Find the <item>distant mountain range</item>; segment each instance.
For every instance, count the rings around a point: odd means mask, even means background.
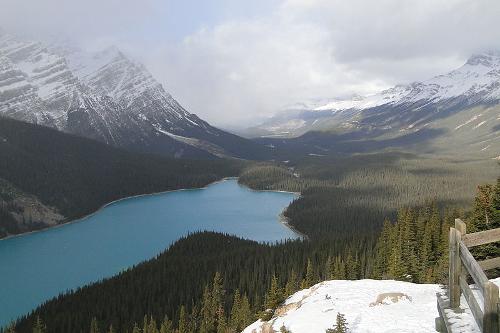
[[[244,136],[256,138],[249,140],[214,127],[182,107],[142,65],[114,47],[95,53],[90,53],[65,43],[45,43],[25,40],[0,32],[0,115],[50,127],[131,150],[180,158],[203,158],[226,157],[249,159],[285,159],[307,155],[327,155],[335,153],[370,152],[391,147],[415,148],[418,152],[435,153],[473,153],[485,157],[496,158],[500,156],[500,52],[487,52],[473,56],[461,67],[446,74],[437,76],[426,81],[397,86],[370,96],[357,96],[347,99],[334,99],[307,101],[292,106],[259,126],[248,129]]]
[[[216,156],[258,159],[268,158],[270,152],[268,148],[224,131],[217,129],[195,115],[188,112],[158,83],[142,64],[132,60],[116,48],[112,47],[97,53],[90,53],[65,44],[30,41],[0,32],[0,115],[55,128],[70,133],[98,140],[116,146],[143,152],[157,153],[173,157],[208,158]]]
[[[382,147],[384,140],[389,145],[401,142],[414,143],[432,138],[433,147],[427,147],[429,152],[435,149],[462,147],[467,144],[470,149],[495,157],[500,156],[500,52],[487,52],[470,57],[463,66],[446,74],[437,76],[426,81],[397,86],[370,96],[355,96],[350,99],[313,100],[295,104],[259,126],[249,129],[246,134],[255,137],[280,138],[298,138],[293,141],[311,141],[314,135],[307,132],[320,131],[322,139],[313,140],[315,145],[323,146],[323,150],[333,148],[321,144],[326,136],[334,136],[345,143],[355,140],[376,140],[379,144],[367,144],[364,148]],[[336,149],[348,151],[337,145]],[[261,139],[268,143],[273,141]]]

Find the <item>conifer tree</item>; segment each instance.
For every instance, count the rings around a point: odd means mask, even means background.
[[[217,271],[214,277],[212,289],[211,293],[212,299],[212,309],[211,311],[216,319],[215,323],[217,328],[219,327],[219,321],[224,320],[225,322],[225,317],[223,309],[224,309],[224,296],[225,292],[223,288],[223,280],[220,273]],[[224,317],[224,319],[221,318]]]
[[[357,259],[353,257],[350,251],[348,255],[347,255],[345,267],[346,267],[346,278],[350,280],[356,280],[358,277],[359,267],[359,263]]]
[[[240,328],[243,329],[254,321],[254,316],[252,312],[249,300],[246,294],[242,296],[241,304],[241,308],[240,313],[241,321]]]
[[[148,333],[148,325],[149,321],[147,315],[144,315],[143,320],[143,322],[142,333]]]
[[[208,286],[205,286],[203,294],[202,302],[201,315],[200,333],[209,333],[214,331],[215,325],[215,314],[213,310],[212,297],[211,292]]]
[[[331,256],[328,256],[325,265],[325,271],[324,278],[325,280],[329,280],[333,279],[334,275],[334,265]]]
[[[426,216],[421,217],[424,219],[423,224],[424,229],[421,243],[419,246],[420,250],[419,278],[421,282],[428,282],[429,270],[431,266],[432,268],[433,263],[432,258],[432,228],[430,222],[430,214],[426,214]]]
[[[93,317],[91,322],[90,329],[90,333],[98,333],[100,332],[97,320],[95,317]]]
[[[190,332],[189,327],[189,320],[187,317],[187,315],[186,310],[184,305],[182,305],[180,309],[179,321],[178,326],[178,333],[188,333]]]
[[[341,280],[346,279],[346,273],[345,264],[341,258],[340,256],[337,256],[335,260],[334,267],[334,279],[336,279]]]
[[[283,296],[289,296],[296,292],[298,289],[298,278],[296,273],[294,269],[292,267],[292,269],[287,282],[285,286],[285,295]]]
[[[397,226],[395,230],[397,232],[395,244],[391,252],[391,255],[389,259],[388,275],[392,278],[402,280],[406,277],[406,266],[402,256],[402,236],[400,230],[399,220]]]
[[[348,327],[347,322],[344,315],[340,313],[338,313],[336,319],[336,324],[334,328],[330,328],[326,330],[326,333],[347,333]]]
[[[217,314],[217,333],[227,333],[228,328],[225,313],[223,308],[222,306],[218,309]]]
[[[284,324],[280,327],[280,333],[291,333],[291,331],[286,328]]]
[[[373,272],[373,278],[384,278],[385,276],[388,265],[388,259],[392,243],[390,241],[392,224],[389,220],[385,219],[383,225],[379,238],[376,244],[375,253],[375,260]]]
[[[194,332],[198,332],[200,329],[200,325],[202,320],[201,317],[200,304],[197,303],[193,301],[191,313],[190,318],[191,325],[190,329]]]
[[[418,256],[417,251],[417,224],[416,217],[412,209],[406,209],[403,217],[404,221],[403,249],[403,257],[406,261],[406,265],[408,280],[412,282],[417,282],[419,277],[420,271]],[[437,236],[440,241],[440,230],[437,231]]]
[[[492,212],[492,206],[494,194],[494,187],[488,183],[484,185],[479,185],[477,188],[477,192],[475,200],[474,211],[474,218],[478,221],[485,226],[480,229],[489,229],[490,219]]]
[[[45,333],[47,332],[47,328],[45,324],[39,316],[38,315],[34,323],[33,329],[33,333]]]
[[[344,315],[339,312],[337,315],[336,322],[336,328],[335,326],[336,331],[334,332],[339,333],[347,333],[348,326]]]
[[[278,280],[275,274],[273,274],[271,281],[271,285],[266,296],[265,303],[265,308],[274,310],[280,305],[283,300],[283,293],[281,288],[280,288]]]
[[[173,324],[171,320],[169,320],[168,316],[165,316],[161,324],[160,329],[160,333],[174,333]]]
[[[497,228],[500,227],[500,176],[497,180],[497,182],[492,191],[490,210],[491,211],[493,228]]]
[[[239,290],[238,288],[234,293],[233,302],[230,315],[230,325],[233,329],[237,331],[241,331],[242,315],[241,310],[242,312],[242,302]]]
[[[16,333],[15,329],[15,325],[16,324],[12,323],[6,328],[5,333]],[[1,328],[0,327],[0,332],[2,332]]]
[[[147,331],[143,331],[143,333],[159,333],[156,320],[155,321],[151,315],[150,317],[147,326]]]
[[[305,277],[301,283],[301,288],[304,289],[308,288],[312,286],[314,282],[314,270],[311,259],[308,259],[307,264]]]

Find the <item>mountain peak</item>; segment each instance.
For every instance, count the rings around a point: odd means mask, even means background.
[[[498,50],[490,50],[485,52],[474,54],[467,60],[466,64],[469,65],[473,66],[482,65],[486,67],[495,67],[500,65],[500,51]]]
[[[98,52],[87,52],[71,42],[59,39],[48,42],[41,42],[5,34],[0,37],[0,115],[40,124],[128,149],[176,157],[187,157],[191,158],[231,156],[245,158],[256,156],[268,156],[269,149],[218,129],[185,110],[162,86],[141,63],[120,50],[115,45]]]

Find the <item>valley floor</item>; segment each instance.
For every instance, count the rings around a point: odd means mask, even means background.
[[[245,329],[242,333],[252,333],[279,332],[282,325],[292,333],[323,333],[329,328],[334,328],[336,322],[337,312],[345,315],[350,333],[411,332],[435,332],[435,318],[439,316],[436,305],[436,293],[442,290],[440,285],[434,284],[417,284],[406,282],[390,280],[357,280],[353,281],[334,280],[322,282],[308,289],[301,290],[288,298],[283,306],[277,310],[274,317],[268,322],[257,321]],[[465,312],[457,325],[465,332],[480,332],[469,310],[465,308]],[[390,297],[378,296],[384,293],[401,293],[408,296],[395,299]],[[461,304],[467,304],[463,298]],[[498,284],[500,280],[493,281]]]

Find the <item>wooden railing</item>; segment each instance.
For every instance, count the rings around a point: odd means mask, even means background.
[[[486,270],[500,267],[500,257],[481,261],[476,261],[470,252],[468,248],[493,242],[500,241],[500,228],[491,230],[467,234],[465,223],[459,219],[455,219],[455,228],[450,228],[449,241],[449,283],[448,287],[449,309],[458,309],[460,306],[460,300],[461,294],[463,294],[475,319],[475,320],[482,332],[487,333],[499,333],[499,290],[498,286],[488,280],[484,272]],[[470,275],[476,286],[482,296],[482,300],[473,293],[467,281],[467,275]]]

